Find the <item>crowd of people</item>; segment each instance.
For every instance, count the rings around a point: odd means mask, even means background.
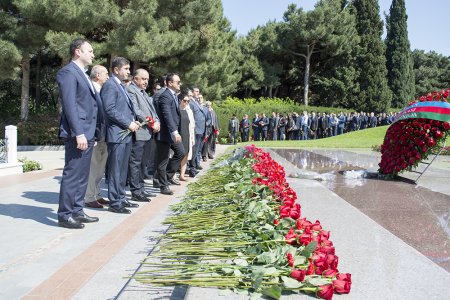
[[[191,89],[182,89],[180,76],[174,72],[161,77],[159,83],[154,84],[152,97],[146,91],[149,84],[149,73],[144,69],[136,69],[131,76],[130,63],[125,57],[114,57],[111,62],[111,75],[103,65],[94,65],[88,76],[87,71],[94,58],[93,48],[87,40],[77,39],[71,43],[69,50],[72,60],[57,73],[57,77],[62,107],[59,137],[65,142],[65,162],[59,194],[58,225],[65,228],[78,229],[84,228],[84,223],[90,223],[99,221],[98,217],[93,217],[86,214],[84,207],[103,208],[106,204],[110,212],[124,214],[132,213],[129,208],[139,207],[138,202],[150,202],[150,198],[157,196],[146,188],[144,179],[153,178],[153,187],[158,188],[161,194],[173,195],[170,185],[180,185],[180,180],[187,180],[187,176],[194,177],[202,169],[201,162],[214,158],[216,141],[219,130],[219,121],[210,101],[204,101],[198,86]],[[101,198],[100,183],[104,175],[107,180],[108,199]],[[126,196],[127,184],[131,192],[131,201]]]
[[[239,138],[241,142],[246,142],[250,139],[255,141],[278,140],[300,140],[317,139],[339,135],[348,132],[392,124],[395,118],[395,113],[383,113],[375,115],[375,113],[358,112],[346,113],[340,112],[338,115],[334,113],[319,113],[303,111],[301,115],[295,112],[285,114],[273,112],[270,117],[264,114],[256,114],[251,121],[246,113],[240,121],[234,114],[229,121],[228,131],[229,133],[229,139],[232,144],[236,144]]]

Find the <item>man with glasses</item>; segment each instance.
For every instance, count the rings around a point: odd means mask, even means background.
[[[172,195],[173,191],[169,187],[169,183],[174,184],[179,184],[174,177],[175,173],[178,169],[181,161],[185,154],[181,136],[179,132],[180,114],[178,99],[176,95],[180,90],[181,85],[181,81],[178,75],[171,73],[166,76],[167,89],[160,95],[156,102],[156,109],[160,122],[160,131],[156,137],[156,145],[157,151],[155,165],[156,163],[157,177],[161,193],[167,195]],[[169,156],[170,148],[174,149],[174,154],[169,164]]]

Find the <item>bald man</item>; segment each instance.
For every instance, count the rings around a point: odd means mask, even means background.
[[[144,186],[144,176],[146,165],[143,159],[145,149],[150,146],[150,141],[153,137],[153,134],[159,131],[160,124],[159,119],[153,104],[152,98],[147,94],[146,90],[148,86],[149,78],[149,73],[144,69],[138,69],[134,72],[132,82],[127,88],[134,106],[137,120],[142,123],[146,123],[146,117],[152,117],[155,121],[153,128],[145,125],[141,127],[136,131],[135,138],[132,142],[131,155],[130,155],[128,172],[131,195],[132,195],[131,200],[141,202],[148,202],[150,201],[149,197],[154,197],[157,195],[145,191]]]

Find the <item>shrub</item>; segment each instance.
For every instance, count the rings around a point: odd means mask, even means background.
[[[37,161],[29,160],[25,157],[26,158],[18,159],[19,162],[23,163],[23,172],[28,172],[36,170],[40,170],[42,169],[42,165],[38,162]]]

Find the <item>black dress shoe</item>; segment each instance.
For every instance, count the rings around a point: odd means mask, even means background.
[[[167,187],[162,187],[160,191],[161,191],[161,194],[168,195],[173,195],[173,191],[171,190]]]
[[[91,217],[84,213],[83,214],[76,216],[73,217],[73,219],[81,223],[89,223],[98,222],[99,220],[99,218],[97,217]]]
[[[115,213],[124,214],[130,214],[131,212],[132,211],[124,207],[116,209],[117,208],[110,207],[109,206],[108,211]]]
[[[156,188],[160,188],[161,186],[159,182],[153,181],[153,187]]]
[[[61,227],[72,229],[81,229],[85,227],[86,226],[73,218],[71,217],[66,221],[58,221],[58,226]]]
[[[157,194],[149,192],[144,192],[144,196],[147,197],[156,197],[157,195]]]
[[[195,177],[196,176],[198,172],[196,172],[192,170],[190,170],[188,174],[189,174],[190,177]]]
[[[101,204],[97,201],[93,201],[91,202],[87,202],[85,203],[85,207],[94,208],[103,208],[103,205]]]
[[[194,167],[198,170],[203,170],[203,166],[202,168],[199,164],[198,166]]]
[[[176,185],[181,185],[179,181],[173,178],[172,178],[168,180],[169,184]]]
[[[139,207],[139,204],[129,202],[128,200],[124,200],[123,204],[125,208],[126,207],[130,207],[135,208]]]
[[[150,202],[150,199],[146,198],[145,192],[144,195],[133,195],[133,193],[131,199],[132,201],[143,202]]]

